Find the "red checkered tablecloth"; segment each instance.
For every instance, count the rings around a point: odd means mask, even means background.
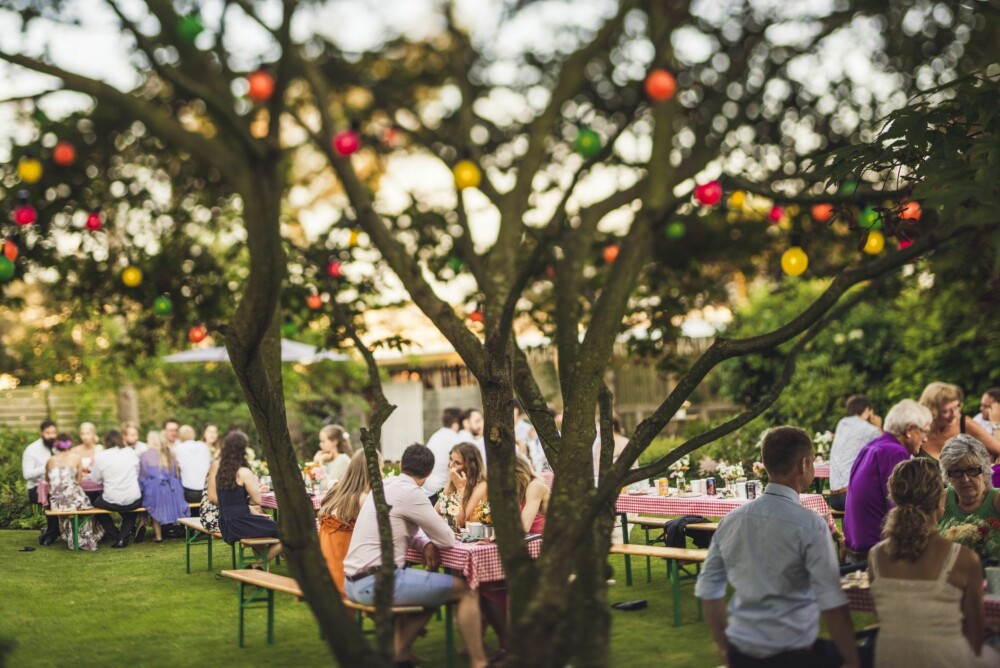
[[[814,468],[815,472],[815,478],[821,478],[828,479],[830,476],[830,467],[829,463],[825,463],[821,464],[815,464]]]
[[[869,587],[846,586],[842,589],[847,596],[850,610],[856,612],[875,613],[875,606]],[[992,626],[1000,625],[1000,596],[996,596],[987,594],[984,598],[985,608],[985,620],[987,625]]]
[[[440,551],[441,565],[464,576],[472,589],[478,589],[481,583],[500,581],[505,578],[500,559],[499,549],[495,543],[456,543],[454,547]],[[412,547],[407,551],[406,560],[412,563],[422,563],[423,557],[420,551]],[[533,540],[527,544],[529,553],[534,559],[539,556],[542,544],[542,540]]]
[[[616,503],[616,511],[620,513],[638,513],[669,516],[698,515],[709,517],[723,517],[733,510],[749,502],[745,499],[731,498],[724,499],[717,496],[702,495],[690,497],[671,496],[667,497],[653,494],[621,494]],[[816,494],[800,494],[800,502],[802,506],[816,512],[825,519],[833,531],[836,527],[828,506],[822,495]]]
[[[261,493],[261,506],[266,508],[277,509],[278,506],[275,494],[272,492],[267,492],[265,493]],[[318,510],[322,502],[322,495],[311,495],[311,498],[314,508]]]

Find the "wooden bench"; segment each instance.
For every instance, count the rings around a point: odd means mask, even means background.
[[[260,606],[255,604],[263,603],[267,610],[267,644],[274,644],[274,592],[287,593],[302,600],[303,594],[298,582],[293,578],[263,571],[249,570],[223,570],[221,576],[238,581],[239,611],[239,625],[238,640],[240,648],[244,646],[244,613],[246,609]],[[445,604],[446,664],[448,668],[454,668],[456,662],[452,608],[452,604]],[[375,612],[375,607],[356,603],[345,598],[341,601],[348,608],[356,612],[360,623],[365,615],[372,616]],[[392,615],[418,614],[426,612],[426,609],[418,606],[393,606]],[[254,588],[247,597],[244,589],[248,585]]]
[[[191,545],[207,544],[208,570],[213,571],[213,544],[215,540],[221,540],[222,536],[220,532],[212,532],[205,528],[200,518],[179,518],[177,523],[184,527],[185,533],[186,573],[191,574]],[[236,569],[236,558],[235,545],[231,546],[232,554],[232,566]]]
[[[73,517],[73,536],[74,552],[79,552],[79,527],[89,521],[95,515],[111,514],[118,511],[110,511],[105,509],[96,508],[71,510],[53,510],[49,509],[45,510],[45,516],[62,517]],[[130,511],[137,513],[144,513],[148,511],[143,507],[139,507],[134,511]],[[187,507],[192,508],[200,507],[200,503],[189,503]]]
[[[623,543],[611,546],[610,553],[624,555],[627,561],[631,556],[654,558],[658,558],[666,560],[672,588],[673,598],[674,626],[680,626],[681,620],[680,563],[702,563],[706,560],[708,551],[701,549],[693,549]],[[702,620],[702,612],[699,600],[698,609],[698,620]]]
[[[259,538],[243,538],[238,541],[239,545],[238,558],[236,562],[236,568],[243,568],[249,564],[261,564],[266,572],[270,570],[269,550],[271,546],[279,544],[280,540],[276,538],[266,537]],[[252,548],[262,548],[261,554],[257,555]],[[275,564],[280,564],[280,555],[275,556]],[[246,549],[250,549],[250,554],[246,554]]]

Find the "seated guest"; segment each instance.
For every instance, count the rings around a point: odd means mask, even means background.
[[[985,429],[989,435],[993,436],[996,429],[997,420],[992,419],[991,414],[994,406],[1000,406],[1000,387],[994,387],[985,391],[981,398],[980,407],[980,412],[972,419]]]
[[[891,505],[888,496],[888,479],[896,464],[918,454],[926,439],[932,418],[931,413],[926,407],[911,400],[903,400],[890,409],[885,419],[884,433],[863,447],[857,457],[850,473],[843,525],[844,529],[844,542],[847,549],[846,559],[850,563],[866,563],[868,550],[880,540],[882,524]]]
[[[53,455],[46,464],[46,472],[49,485],[49,504],[51,509],[59,511],[86,510],[93,507],[89,499],[80,486],[79,481],[81,475],[78,458],[68,451],[74,445],[69,434],[62,433],[57,435],[54,446]],[[80,548],[89,551],[96,551],[98,542],[103,538],[103,530],[100,525],[93,522],[85,522],[78,527],[78,544]],[[74,549],[73,520],[69,517],[59,517],[61,534],[69,549]]]
[[[214,424],[208,423],[204,428],[202,436],[202,440],[209,448],[210,454],[213,459],[217,457],[219,453],[220,444],[220,440],[218,427]]]
[[[320,546],[333,579],[339,591],[343,594],[344,588],[344,563],[360,508],[370,491],[367,463],[364,452],[360,450],[353,455],[346,473],[325,495],[318,513],[320,518],[319,537]],[[382,461],[379,455],[379,465],[381,470]]]
[[[212,459],[209,447],[203,442],[195,440],[195,430],[187,424],[177,429],[178,441],[173,445],[172,450],[180,473],[185,501],[189,503],[198,503],[201,499],[203,487]]]
[[[226,543],[232,545],[245,538],[279,537],[277,524],[260,510],[260,495],[257,477],[250,469],[246,460],[246,451],[249,441],[243,431],[232,431],[224,437],[215,483],[218,502],[220,531]],[[276,544],[267,552],[269,560],[281,553],[282,545]]]
[[[992,485],[989,455],[981,442],[966,434],[961,434],[948,440],[941,452],[940,461],[940,470],[948,484],[945,508],[941,523],[951,520],[963,521],[972,518],[985,520],[991,518],[1000,521],[1000,494]]]
[[[471,443],[476,446],[480,453],[483,462],[484,472],[487,465],[484,436],[484,417],[482,411],[476,408],[470,408],[465,411],[461,423],[462,427],[458,433],[463,442]]]
[[[72,453],[80,462],[82,476],[81,485],[91,502],[95,502],[100,494],[100,485],[92,479],[91,474],[92,465],[96,454],[102,450],[95,425],[89,422],[83,422],[79,428],[80,444],[72,448]]]
[[[218,500],[215,482],[218,470],[219,462],[218,456],[211,463],[208,474],[206,478],[205,485],[199,507],[199,516],[205,529],[214,532],[219,532],[218,509]]]
[[[108,515],[100,514],[96,516],[104,529],[105,536],[119,536],[112,547],[117,548],[127,547],[138,514],[134,511],[142,506],[142,496],[139,484],[139,459],[132,448],[125,447],[123,437],[118,430],[110,430],[105,436],[105,449],[97,453],[92,464],[91,479],[96,483],[103,484],[103,490],[93,503],[94,507],[120,513],[122,518],[121,529],[116,531],[114,524]],[[136,537],[138,542],[145,535],[145,527],[140,526]]]
[[[148,450],[140,456],[140,483],[143,505],[151,517],[154,531],[154,542],[162,542],[162,526],[175,524],[178,518],[189,516],[189,510],[179,478],[178,466],[174,456],[161,433],[154,430],[147,435]]]
[[[725,665],[734,668],[765,666],[778,668],[823,666],[820,657],[829,651],[829,641],[817,640],[820,615],[842,660],[835,665],[854,666],[860,665],[846,596],[841,588],[837,558],[828,526],[819,515],[801,506],[799,495],[809,488],[814,478],[814,450],[808,435],[799,428],[780,427],[768,430],[763,436],[761,456],[770,481],[762,496],[732,511],[722,520],[713,539],[695,591],[703,603],[706,620]],[[727,620],[726,604],[727,581],[736,590],[730,600]]]
[[[535,473],[527,459],[518,455],[515,460],[515,470],[517,486],[517,491],[523,529],[526,533],[543,534],[545,525],[545,517],[548,507],[550,491],[547,485]]]
[[[454,446],[450,453],[449,466],[449,481],[438,501],[437,510],[447,520],[450,515],[455,529],[464,528],[467,522],[479,521],[478,505],[487,498],[487,483],[483,463],[477,448],[472,443],[464,443]]]
[[[965,416],[962,411],[964,393],[959,386],[941,382],[931,382],[924,390],[920,398],[920,403],[929,409],[933,417],[930,430],[921,455],[937,460],[947,440],[960,434],[968,434],[980,441],[994,457],[1000,455],[1000,441],[989,434],[981,425]]]
[[[484,668],[487,664],[481,636],[481,618],[477,596],[463,577],[433,572],[439,562],[438,548],[450,548],[455,542],[454,533],[433,508],[425,492],[421,488],[435,467],[434,453],[423,445],[415,444],[406,448],[401,458],[401,475],[385,481],[384,487],[393,539],[394,557],[397,568],[394,578],[393,605],[425,607],[427,612],[417,615],[397,616],[394,658],[398,665],[412,666],[411,649],[416,637],[432,615],[434,609],[449,601],[458,601],[457,618],[459,630],[468,650],[471,667]],[[381,565],[381,550],[374,500],[369,494],[359,513],[351,543],[344,563],[346,595],[351,601],[373,606],[375,598],[375,574]],[[407,549],[412,546],[422,549],[427,570],[405,568]]]
[[[23,452],[22,459],[22,476],[25,481],[29,504],[40,505],[38,491],[39,482],[45,478],[47,461],[52,457],[54,445],[58,435],[56,424],[51,419],[46,419],[41,422],[39,438],[30,443]],[[47,527],[39,534],[39,544],[48,545],[54,542],[60,535],[60,526],[57,516],[46,516]]]
[[[885,540],[873,547],[868,555],[870,589],[880,624],[875,650],[875,665],[889,667],[1000,666],[1000,659],[990,647],[984,647],[985,613],[980,559],[971,549],[947,540],[938,534],[936,524],[942,515],[943,489],[938,468],[929,460],[922,458],[900,462],[889,479],[889,494],[896,507],[887,516],[883,533]]]
[[[849,397],[846,404],[847,417],[842,418],[836,426],[830,453],[830,494],[828,500],[830,507],[843,512],[846,499],[847,487],[851,468],[862,447],[876,438],[881,434],[882,419],[874,413],[873,405],[867,397],[859,395]]]
[[[319,431],[319,440],[320,450],[315,454],[313,462],[324,466],[328,480],[332,483],[341,478],[345,473],[350,463],[353,452],[349,434],[341,425],[326,425]]]
[[[121,426],[121,431],[125,442],[125,446],[133,448],[137,455],[141,455],[148,450],[147,444],[139,440],[139,429],[133,422],[124,422]]]

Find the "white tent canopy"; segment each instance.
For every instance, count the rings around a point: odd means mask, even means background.
[[[351,358],[346,355],[329,351],[324,351],[310,345],[286,339],[281,339],[281,362],[309,364],[323,360],[346,361]],[[213,347],[197,348],[163,357],[163,361],[170,363],[200,363],[215,362],[230,363],[228,352],[224,346],[217,346]]]

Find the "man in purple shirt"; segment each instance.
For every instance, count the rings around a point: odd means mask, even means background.
[[[865,563],[869,549],[880,541],[883,521],[892,505],[888,497],[888,482],[890,475],[897,464],[918,454],[926,441],[932,419],[930,411],[918,402],[906,399],[891,408],[885,418],[884,433],[863,447],[859,453],[852,467],[848,485],[843,526],[848,563]]]

